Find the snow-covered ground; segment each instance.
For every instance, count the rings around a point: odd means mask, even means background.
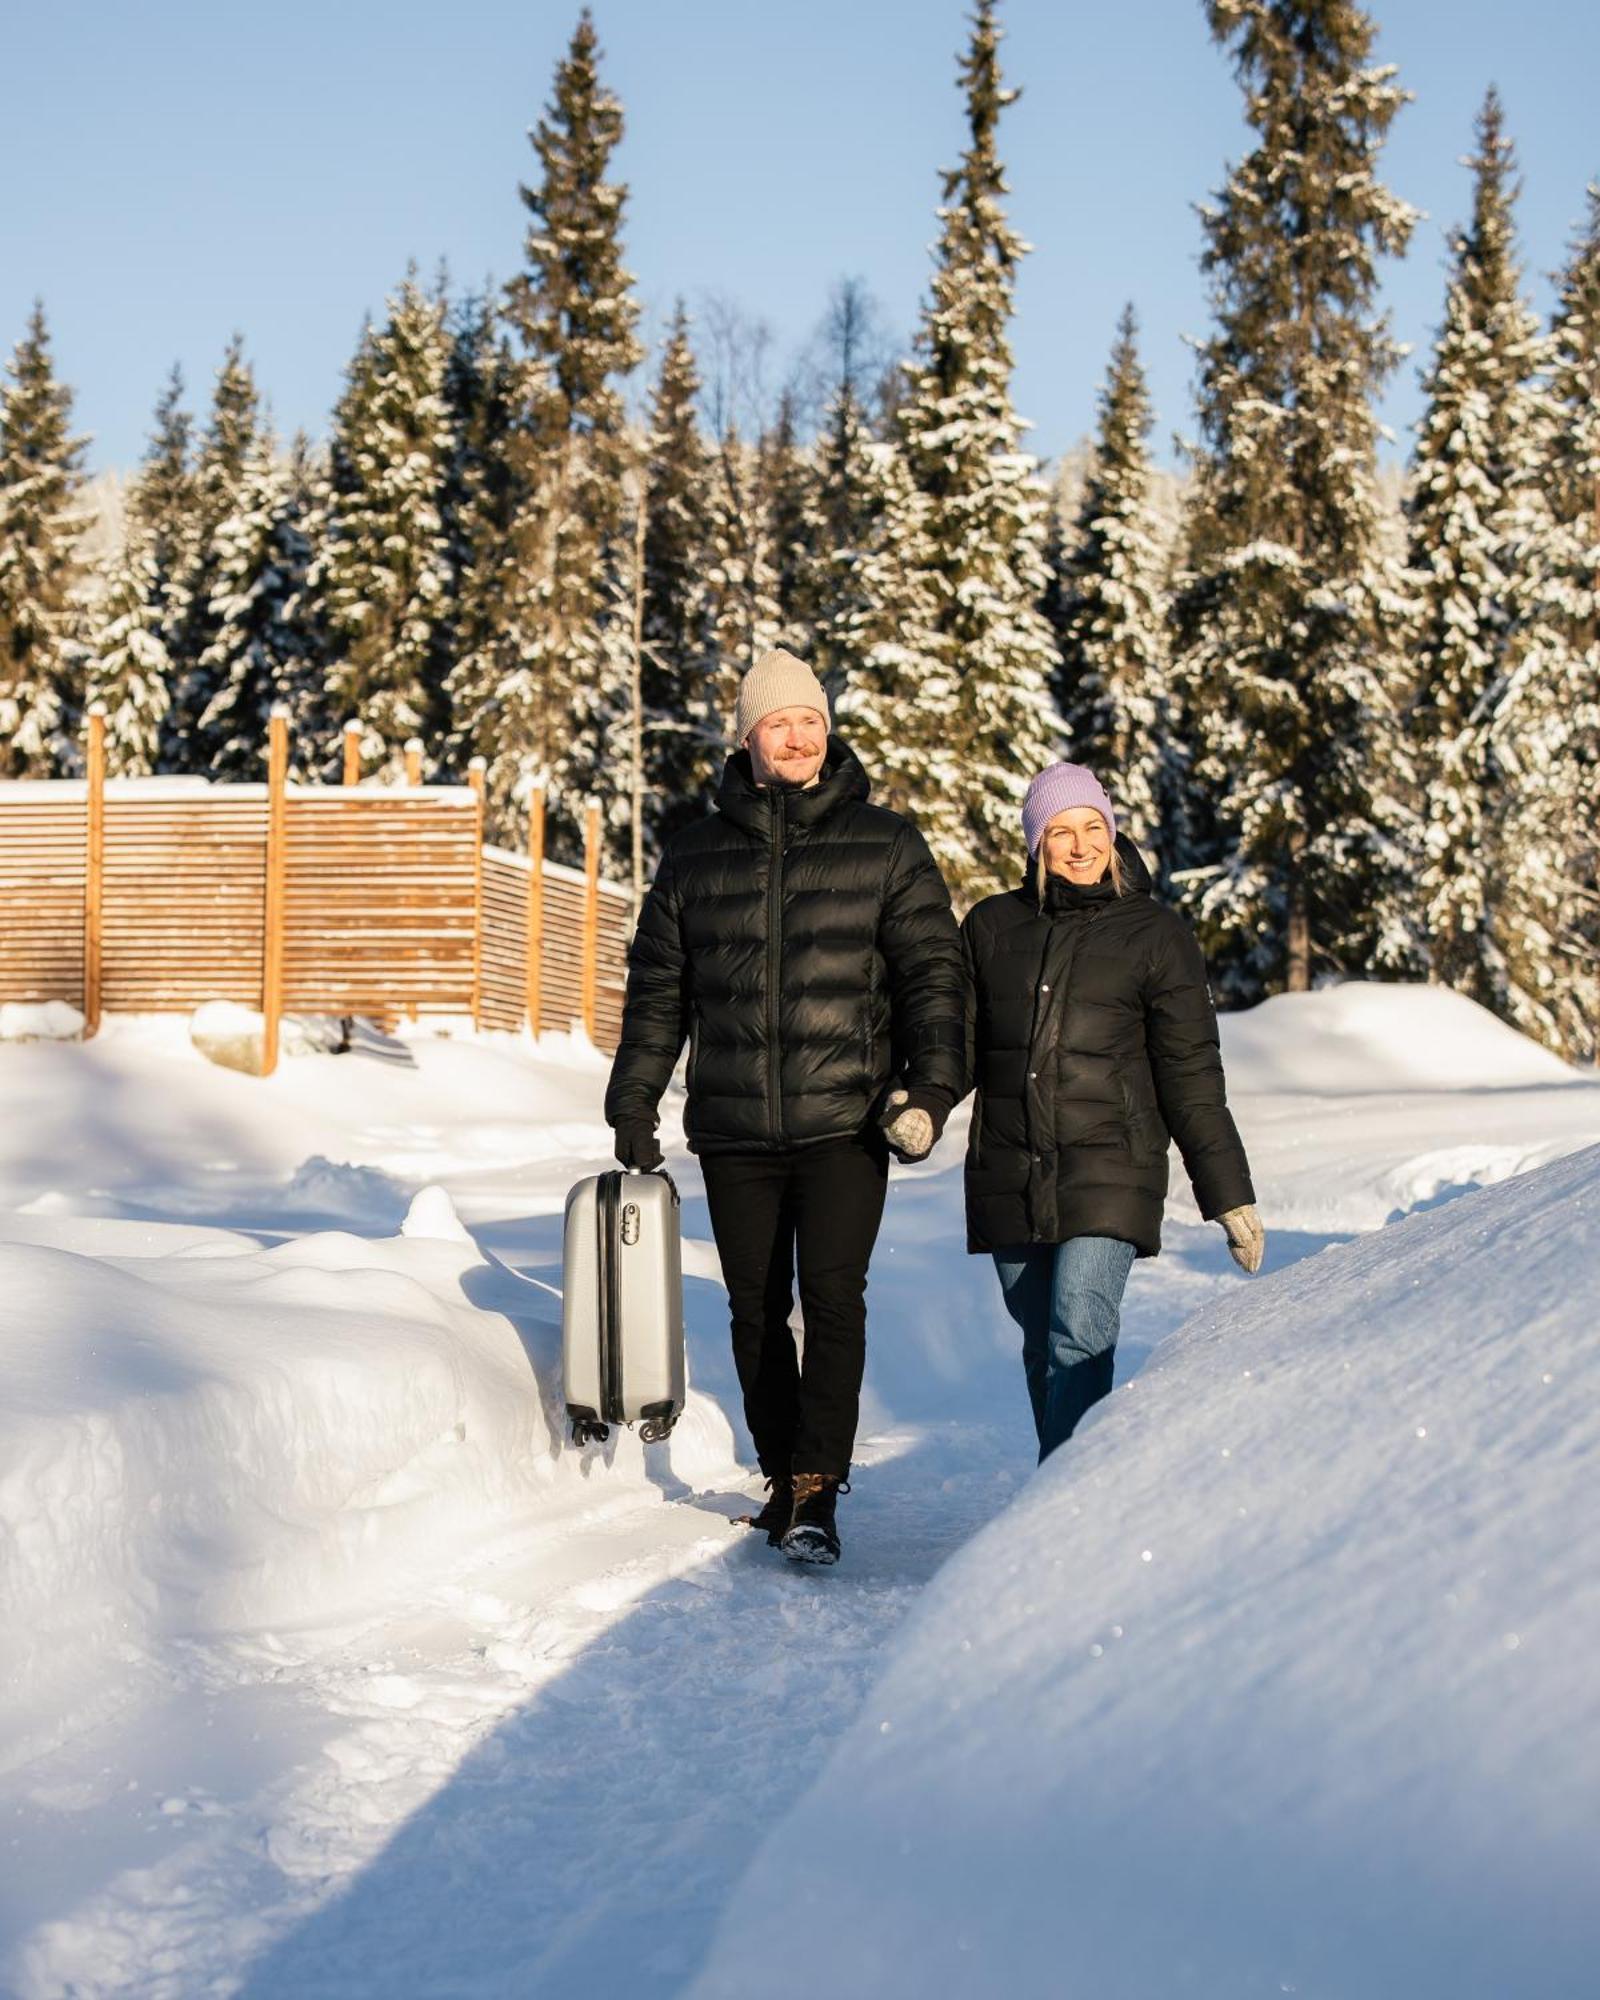
[[[414,1034],[406,1050],[294,1055],[266,1082],[206,1064],[180,1022],[112,1021],[94,1042],[0,1046],[0,1990],[42,1997],[734,1991],[1487,1994],[1510,1962],[1521,1992],[1554,1992],[1597,1940],[1578,1887],[1598,1771],[1584,1669],[1600,1635],[1577,1486],[1593,1448],[1594,1157],[1452,1201],[1600,1142],[1600,1091],[1452,995],[1352,986],[1274,1003],[1225,1024],[1232,1088],[1272,1236],[1266,1276],[1247,1283],[1178,1194],[1162,1259],[1135,1267],[1114,1396],[1072,1448],[1035,1479],[1019,1365],[987,1261],[962,1254],[959,1115],[932,1162],[896,1174],[873,1274],[865,1438],[838,1571],[795,1571],[729,1523],[753,1493],[699,1177],[680,1153],[693,1404],[669,1446],[565,1444],[556,1367],[561,1203],[570,1180],[606,1162],[602,1060],[578,1043]]]

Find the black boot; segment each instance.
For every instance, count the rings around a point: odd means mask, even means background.
[[[794,1503],[793,1480],[788,1474],[767,1479],[769,1497],[757,1514],[736,1517],[736,1523],[766,1533],[769,1546],[778,1546],[791,1523]]]
[[[817,1473],[799,1473],[794,1476],[794,1500],[792,1520],[780,1543],[784,1554],[792,1560],[819,1565],[831,1565],[839,1560],[840,1543],[835,1520],[836,1501],[841,1490],[848,1491],[848,1485],[836,1476]]]

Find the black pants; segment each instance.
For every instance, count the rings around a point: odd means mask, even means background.
[[[880,1135],[874,1129],[856,1137],[774,1154],[719,1154],[701,1160],[711,1222],[730,1300],[733,1350],[749,1427],[762,1468],[769,1477],[804,1471],[846,1476],[854,1445],[865,1356],[865,1291],[867,1268],[881,1222],[887,1187],[888,1153]],[[797,1266],[804,1327],[803,1365],[789,1325]]]

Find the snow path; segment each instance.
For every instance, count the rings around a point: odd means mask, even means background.
[[[810,1782],[860,1705],[884,1645],[941,1562],[1012,1497],[1023,1475],[1013,1437],[955,1425],[946,1433],[875,1440],[849,1508],[847,1564],[829,1575],[790,1566],[728,1518],[748,1502],[734,1492],[620,1510],[546,1536],[509,1536],[402,1614],[298,1652],[285,1641],[196,1655],[171,1717],[141,1717],[139,1792],[104,1794],[128,1763],[118,1730],[37,1772],[31,1798],[46,1818],[120,1806],[123,1847],[136,1851],[95,1898],[36,1927],[12,1965],[23,2000],[136,1993],[163,2000],[209,1991],[254,1994],[538,1993],[567,1990],[600,1951],[631,1967],[630,1992],[672,1994],[695,1970],[730,1887],[763,1834]],[[286,1764],[237,1798],[209,1786],[184,1785],[182,1737],[200,1695],[201,1727],[270,1733]],[[44,1890],[49,1852],[36,1848],[7,1897]]]
[[[692,1491],[653,1458],[648,1486],[596,1467],[583,1508],[528,1513],[341,1625],[236,1629],[207,1644],[173,1637],[163,1658],[164,1691],[0,1779],[0,1991],[7,2000],[188,2000],[189,1995],[534,1996],[624,1984],[631,1995],[679,1994],[691,1980],[757,1846],[814,1780],[879,1677],[886,1648],[940,1565],[1012,1501],[1033,1470],[1020,1368],[989,1265],[961,1248],[960,1117],[932,1164],[895,1175],[872,1277],[862,1476],[841,1511],[846,1560],[831,1573],[795,1569],[730,1522],[755,1489]],[[177,1219],[283,1242],[334,1227],[384,1237],[422,1180],[441,1181],[482,1244],[530,1277],[557,1279],[563,1189],[605,1159],[593,1053],[535,1062],[514,1045],[418,1042],[419,1068],[393,1075],[346,1062],[289,1064],[270,1087],[203,1067],[165,1026],[129,1027],[90,1045],[0,1050],[0,1092],[15,1140],[0,1168],[0,1203],[88,1255],[117,1256],[121,1218]],[[1284,1070],[1240,1106],[1270,1229],[1269,1273],[1351,1234],[1600,1138],[1600,1090],[1519,1076],[1507,1088],[1461,1087],[1308,1095],[1306,1066]],[[1176,1191],[1162,1259],[1136,1267],[1119,1348],[1119,1393],[1158,1342],[1198,1310],[1243,1288],[1220,1243]],[[738,1424],[725,1309],[696,1172],[675,1153],[684,1208],[692,1381]]]

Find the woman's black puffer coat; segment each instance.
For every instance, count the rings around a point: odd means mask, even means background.
[[[977,1087],[965,1172],[968,1250],[978,1252],[1097,1234],[1134,1243],[1140,1256],[1157,1254],[1167,1185],[1169,1139],[1176,1140],[1203,1216],[1210,1219],[1254,1199],[1245,1153],[1226,1100],[1217,1028],[1202,955],[1184,918],[1151,898],[1149,873],[1132,842],[1118,838],[1125,893],[1118,897],[1108,877],[1086,889],[1051,879],[1042,913],[1031,886],[988,898],[971,909],[961,929],[975,989],[969,1019],[969,1082]]]
[[[645,902],[630,953],[623,1031],[605,1098],[607,1121],[653,1120],[686,1037],[690,1046],[686,1135],[694,1152],[774,1151],[855,1135],[871,1122],[891,1081],[943,1094],[952,1105],[962,1093],[965,979],[959,936],[945,885],[922,837],[906,818],[867,803],[868,777],[853,751],[832,737],[818,786],[805,791],[756,787],[747,752],[736,752],[725,768],[713,814],[671,836]]]

